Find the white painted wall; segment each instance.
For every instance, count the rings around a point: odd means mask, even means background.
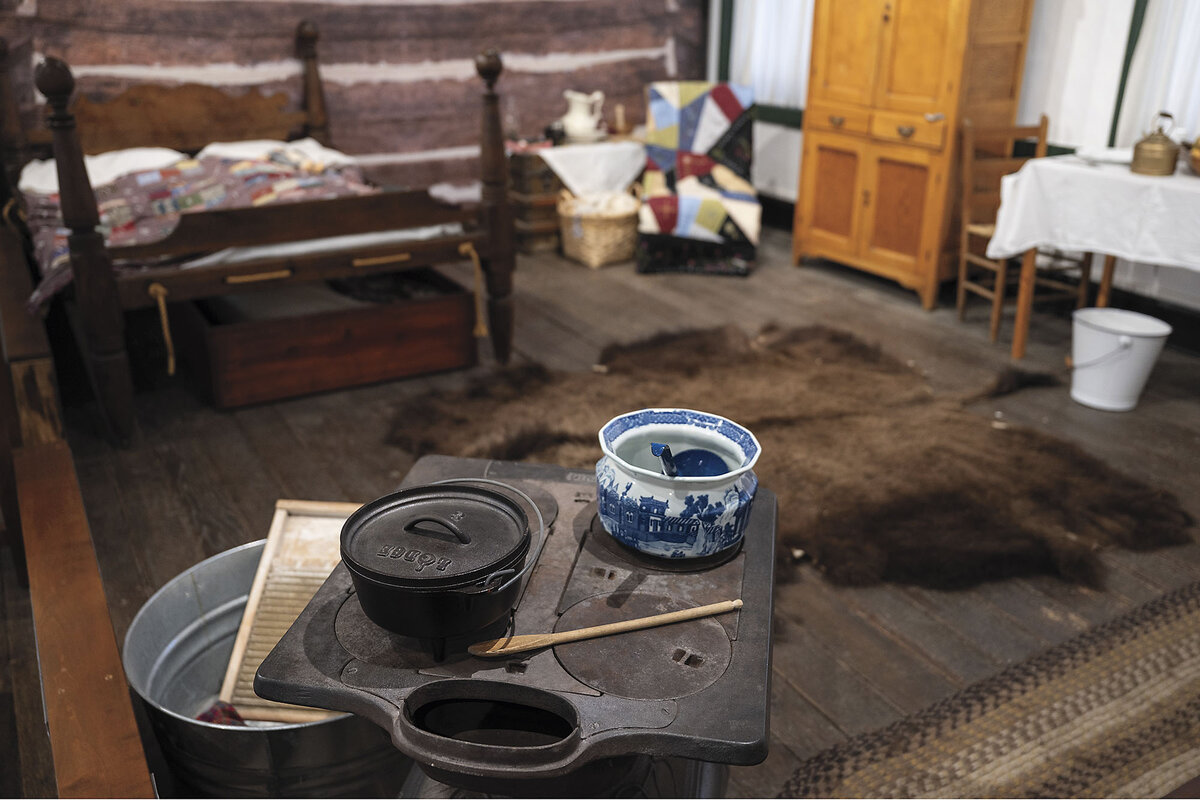
[[[753,129],[754,143],[752,170],[752,182],[760,194],[790,202],[796,202],[798,198],[798,185],[803,137],[800,130],[770,123],[756,122]]]

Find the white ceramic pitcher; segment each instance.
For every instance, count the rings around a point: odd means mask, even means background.
[[[587,94],[571,90],[564,90],[564,97],[568,102],[568,111],[561,119],[567,139],[579,141],[593,141],[604,135],[600,128],[601,118],[601,110],[605,97],[600,90]]]

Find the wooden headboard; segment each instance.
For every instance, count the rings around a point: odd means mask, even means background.
[[[317,57],[318,30],[312,22],[302,21],[296,29],[296,52],[302,63],[302,101],[300,110],[288,110],[289,98],[284,91],[265,96],[256,88],[237,95],[212,86],[191,83],[169,86],[148,84],[136,85],[107,100],[97,101],[80,94],[73,109],[85,154],[92,154],[136,146],[164,147],[194,153],[211,142],[262,138],[284,140],[310,136],[325,145],[330,146],[328,120]],[[7,44],[0,39],[0,91],[4,96],[2,107],[5,162],[28,159],[30,150],[50,147],[51,133],[43,124],[30,131],[21,130],[12,86],[7,73]]]

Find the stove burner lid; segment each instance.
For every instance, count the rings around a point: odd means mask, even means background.
[[[345,521],[341,535],[341,557],[351,567],[375,580],[394,587],[424,590],[465,586],[479,582],[500,569],[519,569],[531,542],[526,514],[516,502],[497,492],[473,486],[439,485],[414,487],[386,495],[361,507]]]
[[[559,662],[575,679],[604,693],[639,700],[676,699],[694,694],[712,685],[725,673],[732,659],[732,644],[723,626],[712,617],[555,646],[554,650]],[[644,592],[620,593],[591,596],[568,608],[555,626],[556,631],[569,630],[684,609],[688,604],[667,596]]]

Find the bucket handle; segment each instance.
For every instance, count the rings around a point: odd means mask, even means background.
[[[1079,364],[1072,364],[1071,369],[1078,369],[1098,365],[1131,348],[1133,344],[1133,338],[1127,335],[1120,335],[1118,338],[1117,348],[1103,355],[1086,362]]]
[[[492,593],[501,591],[520,579],[530,570],[539,558],[548,536],[544,519],[540,509],[528,494],[516,487],[506,483],[486,478],[453,478],[434,482],[434,484],[477,483],[492,485],[506,489],[516,494],[526,501],[533,510],[537,518],[539,527],[539,545],[531,557],[527,557],[526,562],[520,571],[516,571],[510,568],[499,570],[490,574],[484,579],[483,584]],[[492,587],[488,586],[494,581],[510,574],[514,575],[501,585]]]

